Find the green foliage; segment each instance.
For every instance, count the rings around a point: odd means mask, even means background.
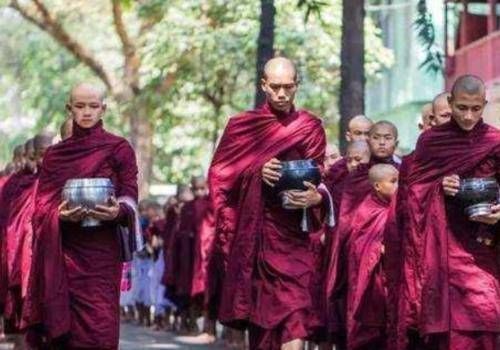
[[[140,88],[142,92],[131,103],[142,106],[144,114],[155,124],[153,182],[184,182],[192,173],[199,174],[206,170],[216,142],[229,116],[253,106],[256,44],[259,27],[259,5],[258,1],[200,0],[160,0],[124,1],[127,27],[135,40],[144,31],[136,42],[142,59]],[[10,10],[4,9],[0,14],[0,96],[5,96],[15,86],[18,92],[9,99],[0,99],[0,124],[18,115],[35,122],[20,129],[11,128],[2,135],[9,147],[43,127],[55,128],[65,115],[64,109],[67,93],[71,85],[82,80],[95,79],[90,71],[45,34]],[[300,72],[301,82],[297,103],[323,117],[332,139],[336,137],[337,99],[339,86],[341,10],[341,1],[302,1],[302,8],[297,8],[297,0],[274,0],[277,11],[276,21],[275,48],[278,53],[296,60]],[[119,76],[123,69],[123,58],[118,39],[114,31],[110,3],[98,0],[45,0],[49,8],[63,21],[64,27]],[[383,45],[378,28],[368,19],[366,23],[367,61],[368,79],[376,79],[378,74],[392,64],[392,54]],[[108,99],[107,127],[118,133],[127,134],[129,125],[120,116],[127,106]],[[308,16],[308,22],[304,22],[305,6],[321,6],[321,16]],[[8,158],[6,150],[0,149],[0,164]],[[170,80],[169,88],[162,89],[167,75]],[[14,112],[11,103],[19,106]]]
[[[418,14],[414,24],[418,39],[426,52],[426,59],[421,63],[420,67],[433,74],[443,73],[444,67],[444,55],[440,46],[436,42],[436,34],[432,16],[428,10],[426,0],[419,0],[417,7],[417,12]]]

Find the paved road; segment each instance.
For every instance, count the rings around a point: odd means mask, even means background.
[[[223,348],[220,343],[218,343],[211,345],[200,345],[197,337],[177,336],[171,333],[154,331],[143,327],[139,327],[129,324],[122,324],[121,330],[120,349],[122,350],[126,350],[171,349],[202,350],[222,350]]]
[[[197,337],[177,336],[171,333],[164,332],[162,331],[158,332],[142,327],[135,326],[130,324],[122,324],[121,329],[120,350],[147,350],[151,349],[158,350],[181,349],[190,350],[222,350],[223,348],[220,342],[210,345],[200,345]],[[9,350],[13,349],[12,344],[8,343],[0,342],[0,350]]]

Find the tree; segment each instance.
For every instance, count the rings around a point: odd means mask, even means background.
[[[135,36],[131,35],[124,18],[124,6],[130,6],[130,2],[123,0],[111,0],[110,4],[115,34],[119,39],[120,43],[122,64],[117,74],[114,68],[98,58],[89,45],[78,40],[75,35],[69,32],[59,17],[41,0],[32,0],[22,3],[18,0],[12,0],[9,5],[25,19],[52,37],[56,42],[70,53],[80,62],[87,67],[102,81],[115,101],[125,107],[122,112],[129,125],[130,131],[130,140],[136,151],[140,171],[139,176],[139,189],[141,195],[147,195],[152,170],[153,156],[152,136],[154,132],[153,123],[147,116],[147,106],[140,102],[146,88],[141,82],[141,76],[140,72],[143,64],[143,57],[140,50],[145,41],[144,35],[162,18],[147,16],[141,17],[140,27]],[[154,87],[160,95],[171,87],[173,76],[167,73]],[[155,5],[144,5],[143,10],[145,14],[150,9],[146,7]],[[162,10],[156,6],[155,10]]]
[[[256,77],[255,85],[256,87],[254,107],[259,107],[265,100],[265,95],[261,88],[261,80],[263,76],[263,72],[265,63],[274,56],[274,19],[276,11],[274,4],[274,0],[261,0],[260,30],[257,42]]]
[[[365,15],[364,0],[343,0],[342,20],[341,61],[341,78],[339,107],[340,115],[340,121],[339,144],[342,151],[346,148],[346,141],[344,136],[347,129],[350,118],[360,114],[364,114],[365,102],[364,103],[365,85],[365,54],[364,23]]]
[[[150,124],[152,133],[150,154],[155,156],[148,182],[155,184],[185,182],[194,174],[202,174],[207,168],[214,146],[229,116],[250,108],[254,104],[256,71],[257,39],[260,28],[259,3],[254,1],[187,0],[164,0],[132,1],[121,1],[122,14],[129,36],[133,38],[140,62],[138,90],[130,101],[117,100],[110,90],[105,121],[107,129],[129,136],[132,131],[130,120],[121,117],[131,111],[140,110],[140,116]],[[97,76],[87,65],[52,38],[52,34],[40,30],[10,8],[0,7],[0,129],[0,136],[5,140],[0,147],[0,163],[5,164],[13,144],[21,143],[45,126],[53,130],[64,117],[64,106],[70,86],[79,81],[93,79]],[[338,135],[338,95],[340,78],[341,1],[335,0],[326,5],[321,20],[314,15],[304,24],[304,12],[284,1],[275,2],[274,51],[296,61],[301,81],[296,103],[322,117],[331,139]],[[44,0],[54,17],[75,40],[86,45],[87,49],[114,76],[121,78],[124,73],[124,57],[123,46],[116,30],[111,1],[98,0]],[[383,46],[378,28],[367,18],[366,75],[376,80],[377,73],[391,65],[390,51]],[[34,11],[33,0],[19,0],[23,8]],[[316,0],[307,0],[308,4],[321,3]]]

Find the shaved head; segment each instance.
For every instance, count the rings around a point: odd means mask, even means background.
[[[34,140],[35,152],[35,156],[36,162],[40,165],[47,150],[52,144],[54,139],[54,134],[53,134],[49,132],[44,132],[35,136]]]
[[[292,76],[295,82],[296,80],[297,82],[298,76],[295,64],[289,59],[284,57],[276,57],[271,59],[266,63],[264,67],[263,74],[264,79],[268,79],[270,77],[274,75],[283,75]]]
[[[418,122],[419,129],[423,131],[427,130],[431,128],[431,123],[434,118],[433,110],[433,106],[432,103],[427,103],[422,107],[421,112],[421,118],[419,124]]]
[[[267,62],[264,68],[263,78],[261,82],[261,87],[265,94],[267,103],[277,112],[289,113],[292,109],[298,85],[298,80],[296,67],[292,61],[283,57],[276,57]]]
[[[370,130],[370,135],[376,133],[381,130],[386,129],[384,130],[389,130],[390,132],[397,141],[398,137],[398,130],[396,126],[392,122],[383,120],[385,121],[380,121],[375,123]]]
[[[44,148],[48,147],[48,146],[52,145],[54,137],[54,134],[53,134],[49,132],[43,132],[39,134],[37,134],[34,138],[34,145],[35,149]]]
[[[398,171],[393,165],[387,164],[378,164],[374,165],[370,168],[368,177],[371,184],[374,185],[375,183],[383,181],[396,175],[397,176],[398,175]]]
[[[69,118],[65,120],[60,127],[60,136],[62,140],[63,140],[67,139],[72,136],[73,123],[73,119]]]
[[[479,95],[486,98],[486,88],[484,83],[482,79],[476,76],[472,75],[463,75],[456,80],[452,88],[451,93],[452,97],[456,96],[460,93],[464,93],[470,95]]]
[[[329,169],[332,165],[336,163],[341,157],[339,149],[337,145],[332,143],[328,143],[326,147],[325,154],[325,158],[324,163],[325,169]]]
[[[348,125],[348,129],[345,136],[348,142],[359,141],[366,141],[368,138],[369,131],[373,125],[373,121],[365,116],[363,115],[357,115],[350,119]]]
[[[451,108],[448,100],[450,95],[447,91],[439,94],[434,98],[432,103],[433,109],[433,117],[431,121],[431,127],[440,126],[447,122],[451,119]]]
[[[346,151],[346,159],[348,172],[352,172],[361,164],[368,164],[370,160],[371,152],[368,143],[365,141],[355,141],[348,144]]]
[[[104,90],[95,85],[88,83],[82,83],[75,85],[71,90],[69,99],[71,103],[75,98],[83,96],[91,96],[96,98],[103,102],[105,97],[105,93]]]
[[[106,109],[106,105],[104,102],[104,91],[95,85],[86,83],[82,83],[75,86],[71,91],[67,106],[67,110],[70,114],[72,118],[79,127],[85,129],[90,129],[99,123]]]
[[[483,112],[487,104],[486,95],[486,87],[483,81],[478,77],[471,75],[465,75],[458,78],[453,86],[451,94],[448,99],[449,106],[453,120],[457,123],[460,128],[466,131],[471,131],[482,119]]]

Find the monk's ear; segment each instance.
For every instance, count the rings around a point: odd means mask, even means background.
[[[102,106],[102,110],[104,113],[107,109],[107,104],[103,103]]]
[[[263,77],[261,80],[261,88],[265,93],[266,91],[266,81]]]
[[[396,140],[395,143],[395,147],[398,147],[399,145],[399,140]]]
[[[351,142],[352,140],[352,136],[350,132],[351,131],[347,131],[345,134],[345,138],[347,142]]]

